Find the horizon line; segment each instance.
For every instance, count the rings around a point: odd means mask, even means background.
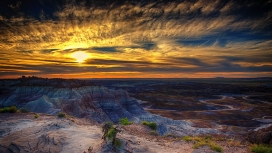
[[[9,80],[26,79],[35,79],[33,78],[40,79],[65,79],[70,80],[74,79],[81,80],[101,80],[111,80],[117,79],[115,80],[124,79],[132,79],[130,80],[137,79],[142,80],[146,79],[150,80],[151,79],[272,79],[272,77],[262,76],[264,77],[198,77],[200,78],[193,77],[177,78],[178,77],[168,78],[126,78],[128,77],[120,78],[69,78],[53,77],[45,77],[29,76],[24,77],[26,78],[21,77],[7,78],[0,78],[0,80]]]

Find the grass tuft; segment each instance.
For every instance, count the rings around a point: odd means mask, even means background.
[[[147,126],[153,130],[157,130],[157,124],[154,122],[143,121],[142,124]]]
[[[157,130],[157,124],[154,122],[150,122],[148,126],[153,130]]]
[[[196,136],[192,137],[188,136],[185,136],[181,139],[187,141],[187,142],[191,141],[194,142],[193,148],[196,149],[202,146],[209,146],[210,148],[211,149],[218,152],[222,152],[223,150],[219,145],[215,144],[215,143],[211,136]]]
[[[270,145],[271,146],[260,144],[258,145],[256,144],[254,145],[253,146],[251,149],[252,152],[255,153],[272,153],[272,146]]]
[[[17,111],[17,107],[16,106],[13,106],[9,107],[5,107],[0,109],[0,113],[16,113]]]
[[[193,140],[191,138],[190,136],[185,136],[181,139],[186,141],[188,142]]]
[[[120,118],[119,120],[119,124],[126,125],[134,124],[132,123],[134,122],[130,122],[127,117],[125,118]]]
[[[60,118],[65,117],[67,115],[64,113],[59,113],[57,116]]]
[[[35,120],[36,119],[39,117],[36,113],[34,116]]]
[[[213,150],[221,153],[223,150],[220,146],[213,143],[209,143],[210,148]]]
[[[142,124],[148,126],[149,124],[149,122],[147,121],[142,121]]]
[[[195,143],[193,147],[195,149],[196,149],[202,146],[208,145],[208,143],[204,141],[200,141],[196,143]]]

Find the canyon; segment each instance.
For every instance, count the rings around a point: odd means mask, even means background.
[[[1,144],[0,149],[3,152],[15,152],[19,150],[27,150],[31,152],[39,151],[46,152],[51,149],[51,152],[64,152],[74,145],[75,149],[71,152],[83,151],[91,147],[94,152],[107,152],[107,145],[100,140],[101,136],[101,125],[106,122],[111,122],[118,124],[119,119],[127,117],[130,121],[134,122],[134,126],[130,125],[128,129],[121,127],[124,131],[121,135],[124,139],[124,143],[134,147],[134,149],[146,152],[161,152],[146,145],[138,147],[134,145],[135,141],[128,137],[128,133],[134,130],[138,133],[133,135],[150,146],[154,146],[158,147],[159,142],[157,141],[152,144],[145,142],[150,138],[146,138],[150,131],[141,125],[141,121],[155,122],[158,126],[157,132],[161,136],[171,135],[181,137],[189,135],[221,135],[237,137],[243,137],[250,131],[258,131],[262,129],[268,129],[272,127],[271,116],[271,105],[270,101],[264,101],[255,96],[248,96],[244,93],[237,93],[237,89],[233,88],[236,94],[224,93],[207,92],[201,88],[204,93],[192,96],[193,92],[188,92],[188,87],[195,86],[195,83],[179,82],[175,80],[165,83],[165,80],[125,80],[87,80],[65,79],[21,78],[20,79],[0,80],[0,107],[14,106],[27,109],[30,113],[18,115],[5,114],[1,115],[0,124],[0,142],[6,142]],[[198,88],[207,87],[212,88],[214,84],[209,85],[201,83],[196,83],[199,87],[191,90],[198,92]],[[272,87],[267,87],[266,92],[258,92],[260,98],[267,96]],[[59,119],[55,116],[61,112],[66,113],[69,117],[66,119]],[[184,143],[185,151],[187,146],[188,152],[194,152]],[[34,114],[39,114],[39,119],[33,119]],[[240,152],[247,152],[245,147],[241,147]],[[145,133],[145,135],[139,136],[139,133]],[[128,149],[133,147],[123,146]],[[167,149],[171,149],[166,147],[160,151]],[[231,148],[225,147],[225,151]],[[166,139],[162,137],[162,142]],[[74,135],[70,133],[78,133]],[[254,117],[252,112],[255,112]],[[184,93],[180,92],[186,90]]]

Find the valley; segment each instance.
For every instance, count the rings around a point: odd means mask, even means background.
[[[232,134],[245,134],[248,130],[253,129],[267,123],[272,123],[271,120],[263,121],[263,116],[272,117],[272,95],[271,78],[241,79],[214,78],[214,79],[156,79],[114,80],[98,80],[94,82],[110,88],[117,89],[121,88],[127,90],[130,96],[136,98],[146,111],[176,120],[184,120],[193,122],[195,127],[207,127],[219,129],[222,131]]]
[[[272,131],[272,90],[270,78],[244,79],[120,79],[91,79],[87,80],[67,79],[21,78],[0,80],[0,109],[5,113],[0,113],[0,151],[8,153],[13,152],[65,152],[69,151],[76,152],[114,152],[109,141],[100,141],[102,125],[107,122],[111,122],[122,131],[118,136],[122,141],[122,145],[118,152],[164,152],[168,151],[177,152],[190,152],[194,153],[201,152],[208,153],[213,152],[207,145],[217,145],[226,152],[248,152],[250,143],[259,143],[272,144]],[[153,122],[157,127],[155,132],[145,126],[143,122]],[[199,148],[194,147],[199,139],[210,143]],[[125,126],[120,124],[120,120],[125,118],[131,121],[132,125]],[[14,114],[4,112],[10,110],[12,106],[18,108]],[[60,113],[64,114],[64,118],[58,117]],[[187,140],[186,137],[196,140]]]

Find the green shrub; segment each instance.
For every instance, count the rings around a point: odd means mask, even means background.
[[[34,118],[37,119],[39,117],[36,113],[36,115],[34,115]]]
[[[142,124],[148,126],[149,122],[147,121],[142,121]]]
[[[17,107],[15,106],[11,106],[9,110],[10,113],[16,113],[17,111]]]
[[[28,113],[29,111],[25,108],[24,107],[20,109],[20,112],[23,113]]]
[[[261,145],[257,145],[255,144],[251,149],[252,152],[257,153],[272,153],[272,146],[265,145],[259,144]]]
[[[106,136],[109,140],[112,140],[114,136],[115,134],[116,136],[117,132],[114,128],[111,128],[108,132]]]
[[[119,120],[119,124],[126,125],[134,124],[132,123],[134,122],[129,122],[128,118],[127,117],[125,118],[120,118]]]
[[[102,130],[103,134],[102,139],[106,140],[107,136],[108,133],[111,128],[113,128],[113,123],[111,122],[107,122],[102,126]]]
[[[17,107],[15,106],[10,106],[12,107],[7,107],[0,109],[0,113],[7,113],[5,112],[12,113],[16,113],[17,111]]]
[[[106,140],[106,138],[112,142],[112,146],[114,146],[116,150],[116,147],[120,147],[119,148],[123,145],[122,144],[121,140],[117,139],[116,137],[117,133],[121,132],[121,130],[116,127],[113,127],[113,123],[109,122],[107,122],[102,126],[102,130],[103,134],[102,139]]]
[[[65,117],[67,115],[64,113],[59,113],[57,116],[60,118]]]
[[[6,107],[5,108],[1,108],[0,111],[0,113],[4,113],[9,111],[7,110],[10,108]]]
[[[148,126],[153,130],[157,130],[157,124],[154,122],[150,122]]]
[[[157,124],[154,122],[143,121],[142,124],[147,126],[153,130],[157,130]]]
[[[120,132],[122,131],[116,128],[117,127],[112,127],[108,132],[106,135],[107,138],[112,141],[112,145],[116,147],[121,147],[122,145],[122,144],[121,140],[117,139],[116,136],[118,132]]]

